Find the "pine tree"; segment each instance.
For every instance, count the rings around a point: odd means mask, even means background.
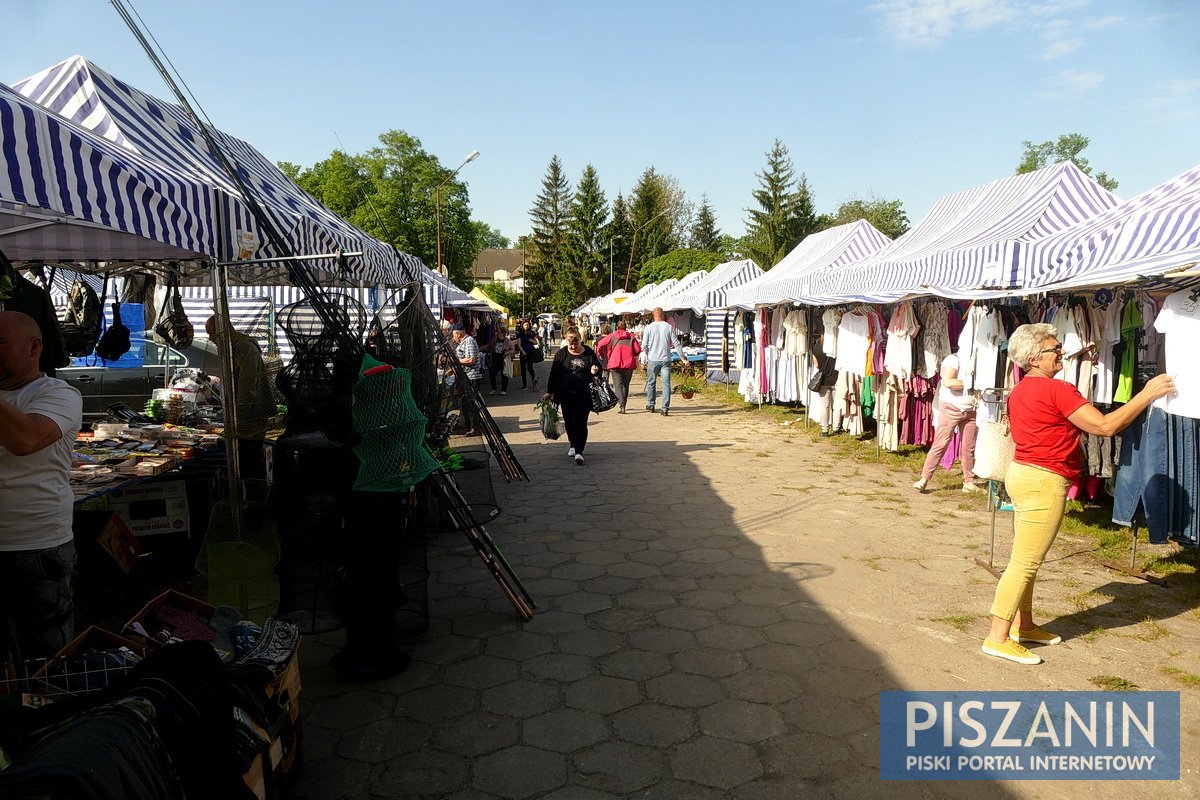
[[[605,241],[609,247],[610,280],[604,283],[597,293],[605,295],[623,281],[624,272],[630,256],[630,237],[632,230],[629,219],[629,211],[623,195],[619,192],[612,205],[611,220],[605,231]]]
[[[609,214],[607,202],[594,167],[589,164],[585,168],[577,186],[571,206],[567,238],[567,259],[570,269],[561,273],[555,281],[555,307],[562,311],[569,311],[597,293],[597,288],[601,283],[601,272],[605,271],[607,241],[604,237]]]
[[[531,225],[530,247],[527,252],[527,261],[525,271],[525,291],[527,303],[541,310],[552,300],[556,273],[565,266],[567,258],[566,245],[572,195],[569,183],[564,175],[560,159],[553,155],[542,182],[542,189],[530,211]]]
[[[715,215],[706,195],[703,195],[696,219],[690,231],[690,249],[714,252],[721,252],[721,232],[716,226]]]
[[[631,261],[627,263],[624,289],[629,290],[638,284],[638,274],[641,263],[677,248],[677,243],[671,231],[672,227],[669,199],[662,180],[652,166],[644,171],[633,191],[629,205],[629,212],[631,231]]]
[[[762,268],[769,269],[806,236],[816,230],[815,205],[804,174],[797,178],[787,147],[777,138],[767,156],[767,167],[762,173],[756,173],[760,187],[752,193],[759,207],[755,209],[748,209],[747,233],[743,241],[744,252]]]

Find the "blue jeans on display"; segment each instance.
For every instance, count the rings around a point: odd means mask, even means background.
[[[1151,407],[1123,432],[1121,454],[1115,484],[1115,495],[1112,521],[1117,524],[1132,527],[1138,507],[1142,507],[1151,543],[1167,542],[1171,518],[1170,498],[1172,481],[1169,471],[1169,444],[1167,414],[1160,409]]]
[[[662,409],[669,409],[671,394],[671,362],[669,360],[660,362],[656,361],[647,363],[647,405],[652,408],[656,405],[656,386],[657,376],[661,373],[663,396]]]
[[[1200,502],[1196,496],[1197,484],[1197,451],[1200,447],[1200,420],[1174,415],[1166,415],[1168,430],[1168,446],[1170,450],[1170,480],[1168,484],[1168,507],[1170,512],[1169,535],[1195,545],[1200,540]]]

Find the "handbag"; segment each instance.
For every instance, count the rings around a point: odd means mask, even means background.
[[[531,363],[541,363],[544,359],[545,355],[544,352],[540,346],[534,346],[530,352],[528,353]]]
[[[1012,439],[1008,417],[1006,413],[999,422],[979,423],[973,472],[976,476],[991,480],[1002,481],[1014,457],[1015,445]]]
[[[187,348],[192,344],[194,336],[194,328],[187,317],[183,304],[175,273],[169,273],[166,292],[154,331],[160,337],[170,346],[179,349]]]
[[[592,412],[601,413],[615,407],[618,403],[618,398],[610,383],[606,380],[598,378],[589,385]]]

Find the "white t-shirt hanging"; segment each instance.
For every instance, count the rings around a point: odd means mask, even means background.
[[[843,313],[840,309],[828,308],[822,315],[823,330],[822,345],[822,351],[826,356],[833,357],[837,356],[837,346],[838,328]]]
[[[1165,336],[1166,370],[1174,379],[1176,394],[1155,400],[1156,406],[1171,414],[1200,419],[1200,358],[1196,358],[1196,342],[1200,340],[1200,289],[1177,292],[1167,297],[1154,322],[1154,328]]]
[[[835,370],[861,376],[865,374],[866,361],[869,344],[869,320],[865,315],[857,313],[848,313],[843,315],[839,325],[837,357],[835,363]]]

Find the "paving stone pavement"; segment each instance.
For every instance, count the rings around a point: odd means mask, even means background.
[[[408,672],[370,684],[344,684],[325,664],[342,643],[338,633],[306,638],[303,645],[304,764],[290,790],[294,799],[441,798],[525,800],[855,798],[859,797],[1195,797],[1194,772],[1178,784],[958,783],[881,782],[878,776],[878,693],[884,689],[1085,688],[1047,669],[1019,672],[978,655],[983,622],[964,635],[916,616],[914,608],[938,597],[987,607],[991,585],[963,552],[951,526],[911,542],[922,528],[864,499],[879,491],[881,473],[868,473],[803,439],[786,445],[736,411],[675,399],[670,418],[646,413],[634,395],[629,414],[592,417],[586,467],[576,467],[566,456],[567,442],[543,442],[532,407],[535,395],[515,390],[492,407],[532,482],[507,484],[494,473],[501,515],[487,526],[539,604],[534,619],[521,623],[466,541],[458,534],[437,534],[429,550],[430,629],[407,646],[414,659]],[[865,561],[865,540],[893,527],[898,568],[888,573]],[[981,523],[983,513],[957,510],[946,515]],[[920,580],[927,591],[909,598],[906,584]],[[923,555],[921,569],[908,574],[911,553]],[[941,501],[918,496],[919,513]]]

